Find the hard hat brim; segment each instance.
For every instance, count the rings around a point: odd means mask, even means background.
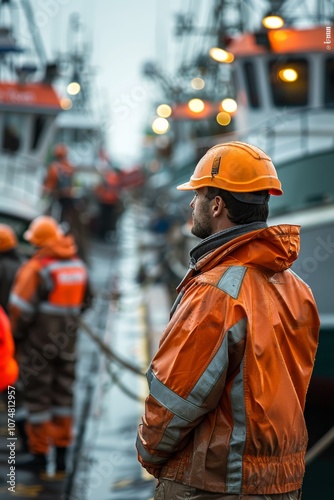
[[[177,186],[176,188],[177,190],[186,191],[197,189],[195,188],[191,185],[189,184],[191,183],[187,182]]]

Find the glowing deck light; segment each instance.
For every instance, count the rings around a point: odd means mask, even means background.
[[[191,111],[195,113],[199,113],[203,111],[205,107],[205,106],[204,102],[201,99],[195,98],[193,99],[192,99],[188,102],[188,106]]]
[[[216,117],[216,121],[217,121],[219,125],[223,126],[227,126],[231,121],[231,117],[230,116],[227,112],[223,111],[221,112],[219,112]]]
[[[191,80],[191,85],[193,89],[198,90],[202,90],[205,86],[205,82],[202,78],[198,77],[196,77]]]
[[[278,74],[279,77],[282,81],[287,82],[293,82],[297,80],[298,79],[298,75],[297,71],[291,68],[285,68],[281,70],[280,70]]]
[[[163,134],[167,132],[169,130],[170,126],[168,120],[162,117],[158,117],[157,119],[156,117],[152,124],[152,130],[157,134]]]
[[[270,29],[277,29],[281,28],[284,24],[284,20],[281,16],[277,15],[268,15],[262,19],[262,23],[265,28]]]
[[[209,54],[211,58],[218,62],[226,63],[230,63],[233,62],[234,58],[233,54],[222,49],[217,47],[214,47],[210,49]]]
[[[231,98],[226,98],[222,101],[221,105],[223,110],[229,113],[234,113],[237,109],[237,104],[235,100]]]
[[[62,98],[60,101],[60,105],[63,110],[68,110],[72,108],[73,104],[72,100],[69,98]]]
[[[80,84],[78,82],[72,81],[74,82],[69,83],[67,87],[67,92],[71,95],[76,95],[80,92],[81,88]]]
[[[167,118],[171,116],[172,112],[172,108],[167,104],[162,104],[158,106],[156,110],[158,116],[163,118]]]

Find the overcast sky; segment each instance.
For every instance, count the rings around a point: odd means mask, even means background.
[[[154,94],[158,94],[157,86],[142,76],[143,62],[155,60],[162,64],[172,64],[175,50],[174,30],[175,22],[175,13],[191,8],[194,0],[36,0],[29,0],[35,11],[35,22],[41,27],[41,34],[50,59],[59,51],[65,51],[71,41],[68,36],[69,16],[75,12],[79,12],[85,31],[85,40],[92,48],[91,62],[95,69],[95,89],[99,108],[103,110],[105,126],[108,131],[109,147],[111,154],[116,160],[128,163],[138,157],[142,140],[142,133],[150,117],[152,109],[148,104],[154,100]],[[199,6],[204,3],[200,0],[195,0]]]

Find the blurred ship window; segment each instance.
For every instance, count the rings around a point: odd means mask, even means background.
[[[3,126],[2,150],[9,153],[14,153],[18,151],[22,145],[22,141],[24,129],[23,130],[25,120],[18,114],[10,113],[4,113]]]
[[[87,141],[93,143],[95,142],[98,135],[97,131],[93,129],[89,129],[74,127],[65,127],[57,130],[56,140],[59,142],[64,142],[68,144],[74,144],[81,143]]]
[[[290,58],[282,56],[269,61],[269,79],[271,86],[272,97],[274,105],[278,107],[289,106],[304,106],[308,104],[309,84],[309,76],[308,61],[303,58]]]
[[[333,106],[334,104],[334,58],[332,57],[327,59],[325,63],[325,90],[324,94],[325,104]]]
[[[332,167],[333,156],[331,151],[312,155],[306,155],[301,158],[290,161],[281,166],[277,165],[277,172],[282,184],[284,195],[279,197],[272,196],[270,203],[270,215],[276,215],[333,203],[334,199],[334,170]]]
[[[252,108],[260,108],[260,100],[258,90],[259,89],[257,76],[254,63],[250,61],[244,61],[244,72],[246,84],[246,89],[249,103]]]
[[[32,141],[31,145],[31,149],[34,150],[38,147],[40,139],[45,128],[45,126],[47,121],[46,117],[42,116],[35,116],[33,122]]]

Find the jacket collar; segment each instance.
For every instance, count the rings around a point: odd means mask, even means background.
[[[254,222],[252,223],[234,226],[225,230],[223,230],[208,237],[203,240],[190,251],[190,268],[194,268],[198,260],[200,260],[203,256],[212,251],[234,239],[240,236],[256,230],[263,229],[268,227],[265,222]]]

